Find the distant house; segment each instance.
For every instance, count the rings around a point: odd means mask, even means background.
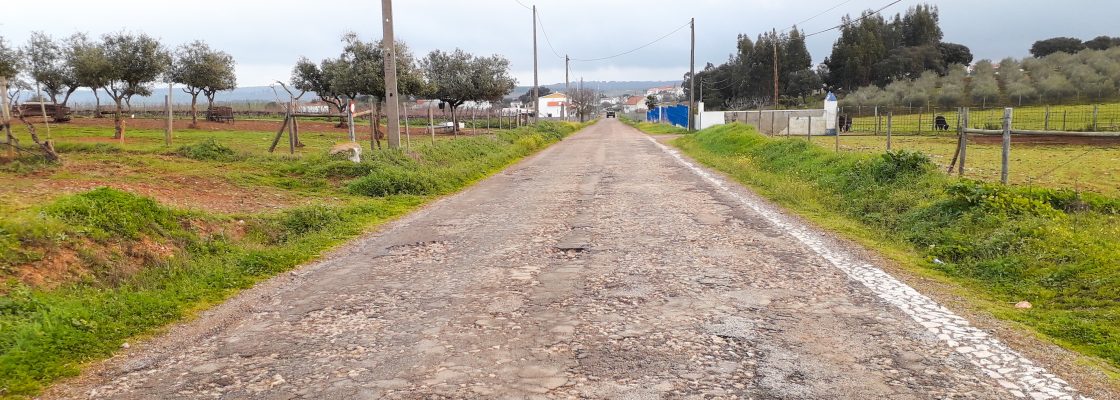
[[[648,110],[645,103],[646,96],[630,96],[623,104],[623,111],[628,113],[641,112]]]
[[[562,117],[565,110],[569,103],[569,99],[567,95],[563,93],[557,92],[538,98],[539,110],[539,117],[551,118],[552,117]]]

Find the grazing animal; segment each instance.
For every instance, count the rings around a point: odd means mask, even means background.
[[[852,119],[842,114],[839,118],[839,127],[840,132],[850,132],[852,124]]]
[[[935,117],[935,130],[942,131],[949,131],[949,125],[945,117],[940,115]]]

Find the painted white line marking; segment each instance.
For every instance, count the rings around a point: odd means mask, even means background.
[[[898,308],[963,356],[1016,397],[1036,399],[1091,399],[1080,394],[1066,382],[1024,357],[984,331],[974,327],[966,320],[873,265],[859,262],[854,256],[826,244],[822,236],[802,224],[784,216],[772,207],[743,196],[730,189],[724,180],[695,165],[682,157],[679,152],[660,143],[646,135],[648,140],[676,159],[681,164],[760,215],[773,225],[789,234],[842,271],[851,279],[860,283],[872,290],[878,297]]]

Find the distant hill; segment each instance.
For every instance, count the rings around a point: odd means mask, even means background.
[[[633,94],[644,94],[645,90],[653,87],[674,86],[680,85],[682,81],[584,81],[584,87],[600,91],[609,96],[615,96],[628,93]],[[276,96],[271,88],[267,86],[254,86],[252,87],[240,87],[234,90],[221,92],[216,96],[216,101],[224,103],[231,102],[264,103],[276,101]],[[156,105],[163,104],[164,96],[167,92],[166,86],[155,86],[153,95],[148,97],[134,97],[131,103],[135,106]],[[69,104],[73,106],[92,106],[95,101],[93,94],[89,89],[82,89],[75,92],[71,97]],[[172,101],[176,104],[186,104],[190,102],[190,96],[179,87],[175,87]],[[506,98],[515,98],[527,92],[532,86],[519,86]],[[564,87],[563,83],[544,85],[554,91],[563,91]],[[107,95],[101,94],[102,105],[108,105],[112,103]],[[308,100],[318,98],[313,92],[304,95],[301,99]],[[283,90],[277,88],[281,100],[285,100],[287,95]],[[205,107],[205,96],[199,96],[199,102]],[[31,95],[23,94],[22,99],[27,100]],[[573,87],[577,86],[579,82],[572,82]]]
[[[655,87],[674,86],[679,86],[683,81],[675,80],[677,81],[584,81],[584,87],[597,90],[608,96],[615,96],[623,94],[644,94],[647,89]],[[525,93],[530,90],[533,86],[518,86],[514,90],[507,98],[515,98]],[[541,85],[555,91],[563,91],[565,86],[563,82],[559,83]],[[577,81],[571,83],[573,88],[579,85]]]

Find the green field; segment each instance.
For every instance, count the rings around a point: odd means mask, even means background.
[[[1012,143],[1009,167],[1009,181],[1014,184],[1092,192],[1113,196],[1120,196],[1120,140],[1094,144],[1074,145],[1026,144]],[[996,138],[990,138],[980,143],[982,139],[973,139],[968,147],[965,176],[970,178],[996,182],[1000,181],[1002,149]],[[957,138],[948,136],[909,136],[892,136],[892,149],[899,150],[919,151],[930,156],[931,160],[944,171],[951,162],[956,151]],[[841,152],[878,153],[885,151],[886,136],[842,136],[840,140]],[[835,137],[814,137],[811,142],[830,150],[835,148]]]
[[[107,357],[127,341],[157,332],[159,328],[192,315],[264,279],[297,266],[354,237],[442,195],[455,192],[556,141],[579,128],[578,124],[542,123],[536,126],[467,137],[413,140],[410,151],[368,151],[360,164],[326,155],[329,147],[345,140],[345,133],[305,131],[301,139],[306,145],[294,155],[265,152],[274,132],[185,130],[178,132],[174,146],[163,146],[161,130],[129,130],[124,144],[109,140],[111,128],[64,125],[51,132],[64,163],[47,165],[32,154],[0,161],[0,265],[0,398],[32,397],[56,379],[77,374],[85,363]],[[25,145],[31,141],[21,128],[17,133]]]
[[[1097,105],[1070,105],[1013,107],[1012,126],[1017,129],[1032,130],[1075,131],[1094,131],[1093,118],[1093,109],[1097,106],[1096,131],[1120,131],[1120,102]],[[890,119],[892,132],[905,133],[934,133],[933,117],[937,115],[944,116],[950,127],[950,131],[955,132],[958,121],[958,115],[955,108],[932,112],[919,113],[908,109],[898,109]],[[844,112],[858,115],[852,121],[851,133],[885,132],[887,128],[887,108],[882,106],[878,120],[872,114],[873,107],[862,107],[858,109],[847,107]],[[1002,126],[1003,108],[970,108],[969,117],[969,127],[976,129],[1000,130]],[[1049,108],[1049,122],[1047,122],[1047,112]]]

